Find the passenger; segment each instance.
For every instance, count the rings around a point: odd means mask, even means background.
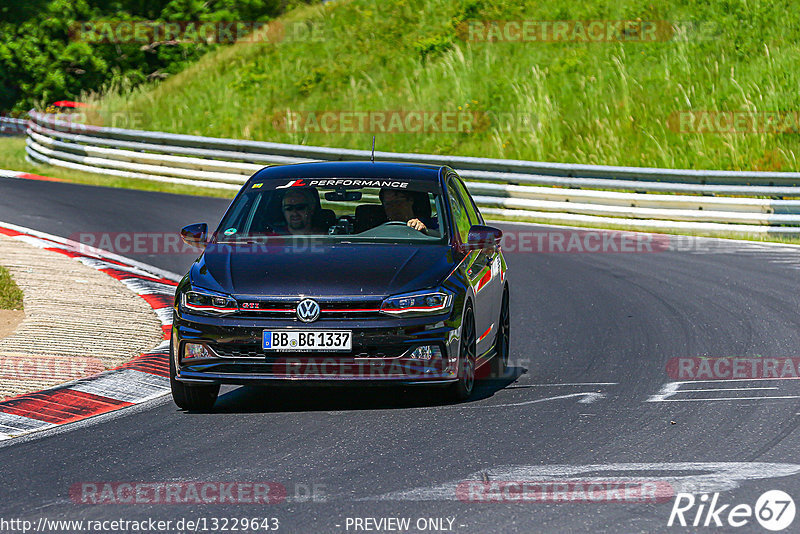
[[[292,235],[308,235],[319,234],[320,230],[314,227],[313,221],[317,206],[317,200],[314,196],[315,191],[308,189],[294,189],[287,192],[282,199],[282,210],[286,225],[286,232]]]

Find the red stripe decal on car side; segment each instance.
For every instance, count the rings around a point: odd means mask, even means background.
[[[493,329],[494,325],[493,323],[492,325],[490,325],[488,329],[478,338],[477,342],[479,342],[483,340],[490,332]]]
[[[479,281],[476,291],[477,292],[478,292],[491,280],[492,276],[491,269],[488,269],[487,271],[482,277]]]

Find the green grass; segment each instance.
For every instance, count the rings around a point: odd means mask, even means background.
[[[795,9],[791,0],[713,0],[707,1],[595,0],[587,4],[548,0],[525,3],[507,0],[350,0],[297,9],[280,19],[291,36],[301,22],[311,38],[288,39],[275,43],[242,43],[215,51],[169,80],[130,91],[122,87],[90,98],[107,124],[181,133],[365,149],[370,147],[372,132],[346,133],[287,132],[276,126],[286,111],[379,110],[477,111],[494,118],[510,114],[526,125],[493,120],[472,132],[377,134],[378,150],[496,157],[578,163],[713,169],[796,171],[800,139],[792,134],[681,134],[670,129],[669,118],[676,112],[695,110],[763,112],[799,110],[800,26],[787,24]],[[466,20],[636,20],[689,21],[703,28],[668,42],[522,43],[474,43],[459,38],[457,28]]]
[[[0,267],[0,309],[9,310],[23,310],[23,293],[14,282],[8,270],[4,267]]]
[[[165,183],[148,180],[117,177],[108,175],[85,172],[60,167],[29,162],[25,160],[25,138],[0,137],[0,169],[25,172],[55,178],[69,182],[92,185],[182,194],[228,198],[233,198],[235,191],[211,189],[186,185]]]

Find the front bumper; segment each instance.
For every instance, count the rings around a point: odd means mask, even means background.
[[[448,384],[456,381],[459,325],[448,316],[413,318],[334,319],[317,321],[312,324],[286,320],[202,316],[185,314],[175,317],[172,332],[173,357],[177,380],[188,385],[213,384],[262,384],[285,385],[311,384],[326,385],[387,385]],[[348,352],[266,352],[261,349],[262,331],[270,329],[329,330],[353,330],[352,350]],[[203,344],[211,354],[208,358],[183,358],[186,342]],[[436,347],[430,359],[413,358],[414,349],[422,346]]]

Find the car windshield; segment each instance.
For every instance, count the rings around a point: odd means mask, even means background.
[[[216,233],[216,243],[239,243],[268,242],[277,238],[312,238],[343,242],[399,242],[440,243],[446,238],[440,215],[442,211],[438,184],[428,181],[414,180],[352,178],[307,179],[251,181],[233,203],[224,217]]]

